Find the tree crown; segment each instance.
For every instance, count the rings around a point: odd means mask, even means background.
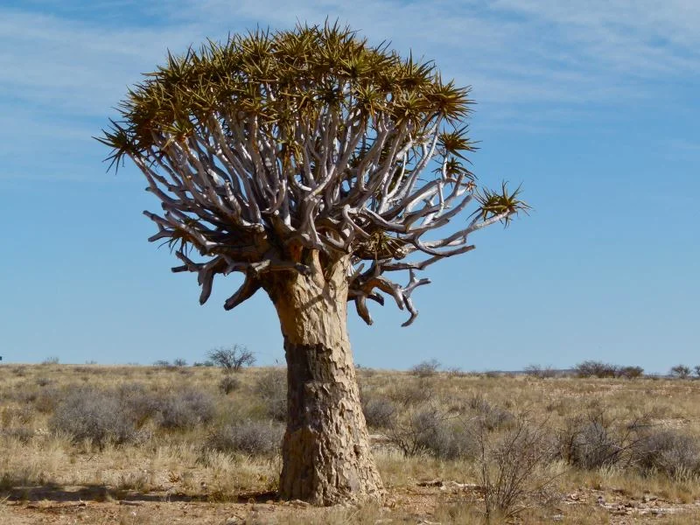
[[[250,297],[263,283],[265,273],[277,270],[311,272],[305,253],[322,253],[327,263],[349,253],[355,266],[348,276],[350,295],[363,319],[371,323],[365,299],[383,300],[378,290],[394,297],[399,307],[417,315],[409,296],[415,287],[430,282],[413,274],[438,260],[474,249],[466,240],[472,232],[499,221],[507,224],[513,215],[528,208],[504,183],[499,190],[477,189],[476,177],[468,168],[467,154],[476,149],[463,122],[470,112],[469,89],[444,81],[433,63],[402,57],[385,43],[374,47],[347,27],[327,23],[319,26],[298,25],[294,30],[273,32],[259,30],[218,43],[212,41],[179,57],[169,53],[167,62],[130,90],[118,109],[120,114],[98,140],[113,149],[109,158],[116,167],[128,156],[140,168],[165,212],[161,215],[145,212],[160,229],[150,240],[166,239],[184,265],[172,270],[198,272],[203,302],[209,297],[214,275],[240,271],[247,275],[243,287],[224,304],[230,309]],[[443,238],[425,239],[446,225],[472,202],[477,205],[467,225]],[[403,287],[386,278],[386,272],[409,270],[409,284]],[[190,260],[191,247],[197,249],[204,262]]]

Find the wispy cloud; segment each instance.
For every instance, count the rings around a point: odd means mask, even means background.
[[[668,0],[662,4],[654,1],[590,0],[583,2],[561,2],[557,0],[469,0],[457,2],[419,0],[411,2],[392,0],[328,0],[323,3],[290,4],[274,0],[201,0],[195,3],[183,0],[170,0],[159,6],[132,0],[103,0],[90,3],[29,0],[14,8],[0,8],[0,124],[12,127],[9,108],[22,106],[43,116],[23,121],[29,133],[45,133],[50,125],[61,128],[64,142],[105,118],[130,86],[162,60],[168,48],[179,52],[209,36],[217,38],[255,26],[289,27],[300,21],[320,23],[327,18],[347,22],[374,41],[389,40],[398,49],[436,60],[445,74],[463,84],[471,84],[482,111],[493,119],[484,125],[523,127],[538,130],[556,125],[556,116],[576,112],[582,117],[591,108],[654,98],[656,81],[669,83],[681,78],[697,80],[700,75],[700,4],[692,0]],[[96,119],[88,125],[84,119]]]
[[[105,108],[119,100],[126,85],[138,80],[140,72],[152,69],[154,64],[161,60],[168,46],[181,47],[189,43],[183,28],[134,29],[105,26],[95,23],[79,22],[42,14],[0,10],[0,68],[3,72],[0,82],[0,91],[11,93],[18,99],[45,106],[56,112],[68,111],[82,115],[104,114]]]

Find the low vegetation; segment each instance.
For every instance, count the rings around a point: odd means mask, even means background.
[[[624,512],[642,521],[664,513],[673,514],[676,523],[694,523],[698,516],[691,504],[700,498],[700,385],[691,374],[666,378],[624,375],[624,368],[585,361],[570,374],[535,367],[526,374],[474,374],[440,371],[439,364],[430,361],[405,373],[358,369],[362,402],[377,460],[387,489],[387,506],[329,510],[300,508],[271,503],[269,516],[256,522],[301,523],[375,523],[383,519],[452,523],[549,522],[608,523],[611,517]],[[72,489],[97,491],[97,495],[80,497],[101,501],[136,500],[139,504],[176,498],[205,506],[215,514],[221,501],[233,504],[253,498],[273,499],[281,464],[279,453],[286,411],[286,371],[281,368],[245,368],[234,374],[225,367],[175,365],[151,367],[68,366],[56,362],[40,365],[4,365],[0,367],[0,500],[9,512],[32,500],[65,500]],[[242,503],[243,518],[255,523],[253,506]],[[167,521],[167,514],[149,522]]]

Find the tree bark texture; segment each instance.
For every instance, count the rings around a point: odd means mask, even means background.
[[[312,252],[304,262],[312,268],[311,275],[305,276],[296,272],[276,272],[263,285],[275,305],[280,320],[288,369],[288,420],[283,445],[283,463],[279,491],[282,499],[299,499],[318,505],[331,505],[339,502],[382,498],[382,484],[371,453],[365,419],[361,407],[347,328],[347,273],[350,267],[349,259],[345,257],[331,263],[321,264],[317,252]]]

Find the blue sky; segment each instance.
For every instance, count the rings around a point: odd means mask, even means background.
[[[264,365],[284,360],[275,311],[262,293],[230,313],[220,307],[239,283],[234,276],[221,280],[208,304],[199,307],[195,276],[169,273],[174,257],[146,241],[155,228],[140,212],[159,206],[144,190],[146,180],[132,167],[106,174],[106,149],[93,140],[131,84],[162,61],[167,49],[180,53],[189,45],[255,27],[290,28],[297,20],[319,23],[327,17],[349,23],[373,41],[391,40],[394,49],[435,60],[445,76],[472,87],[477,104],[470,128],[482,148],[471,158],[481,181],[494,186],[504,179],[522,185],[534,211],[505,230],[496,226],[474,235],[475,252],[434,265],[425,274],[434,282],[413,294],[421,315],[410,328],[401,328],[405,315],[389,306],[373,309],[374,327],[367,327],[351,313],[350,330],[358,364],[371,367],[407,368],[429,357],[466,370],[519,369],[532,363],[564,368],[586,359],[598,359],[662,372],[677,363],[699,364],[700,226],[700,125],[700,4],[693,0],[586,1],[512,0],[446,2],[369,0],[295,3],[270,1],[178,0],[155,2],[122,0],[4,1],[0,6],[0,351],[6,362],[36,362],[55,355],[63,362],[148,363],[161,359],[201,360],[212,347],[236,343],[247,345]]]

